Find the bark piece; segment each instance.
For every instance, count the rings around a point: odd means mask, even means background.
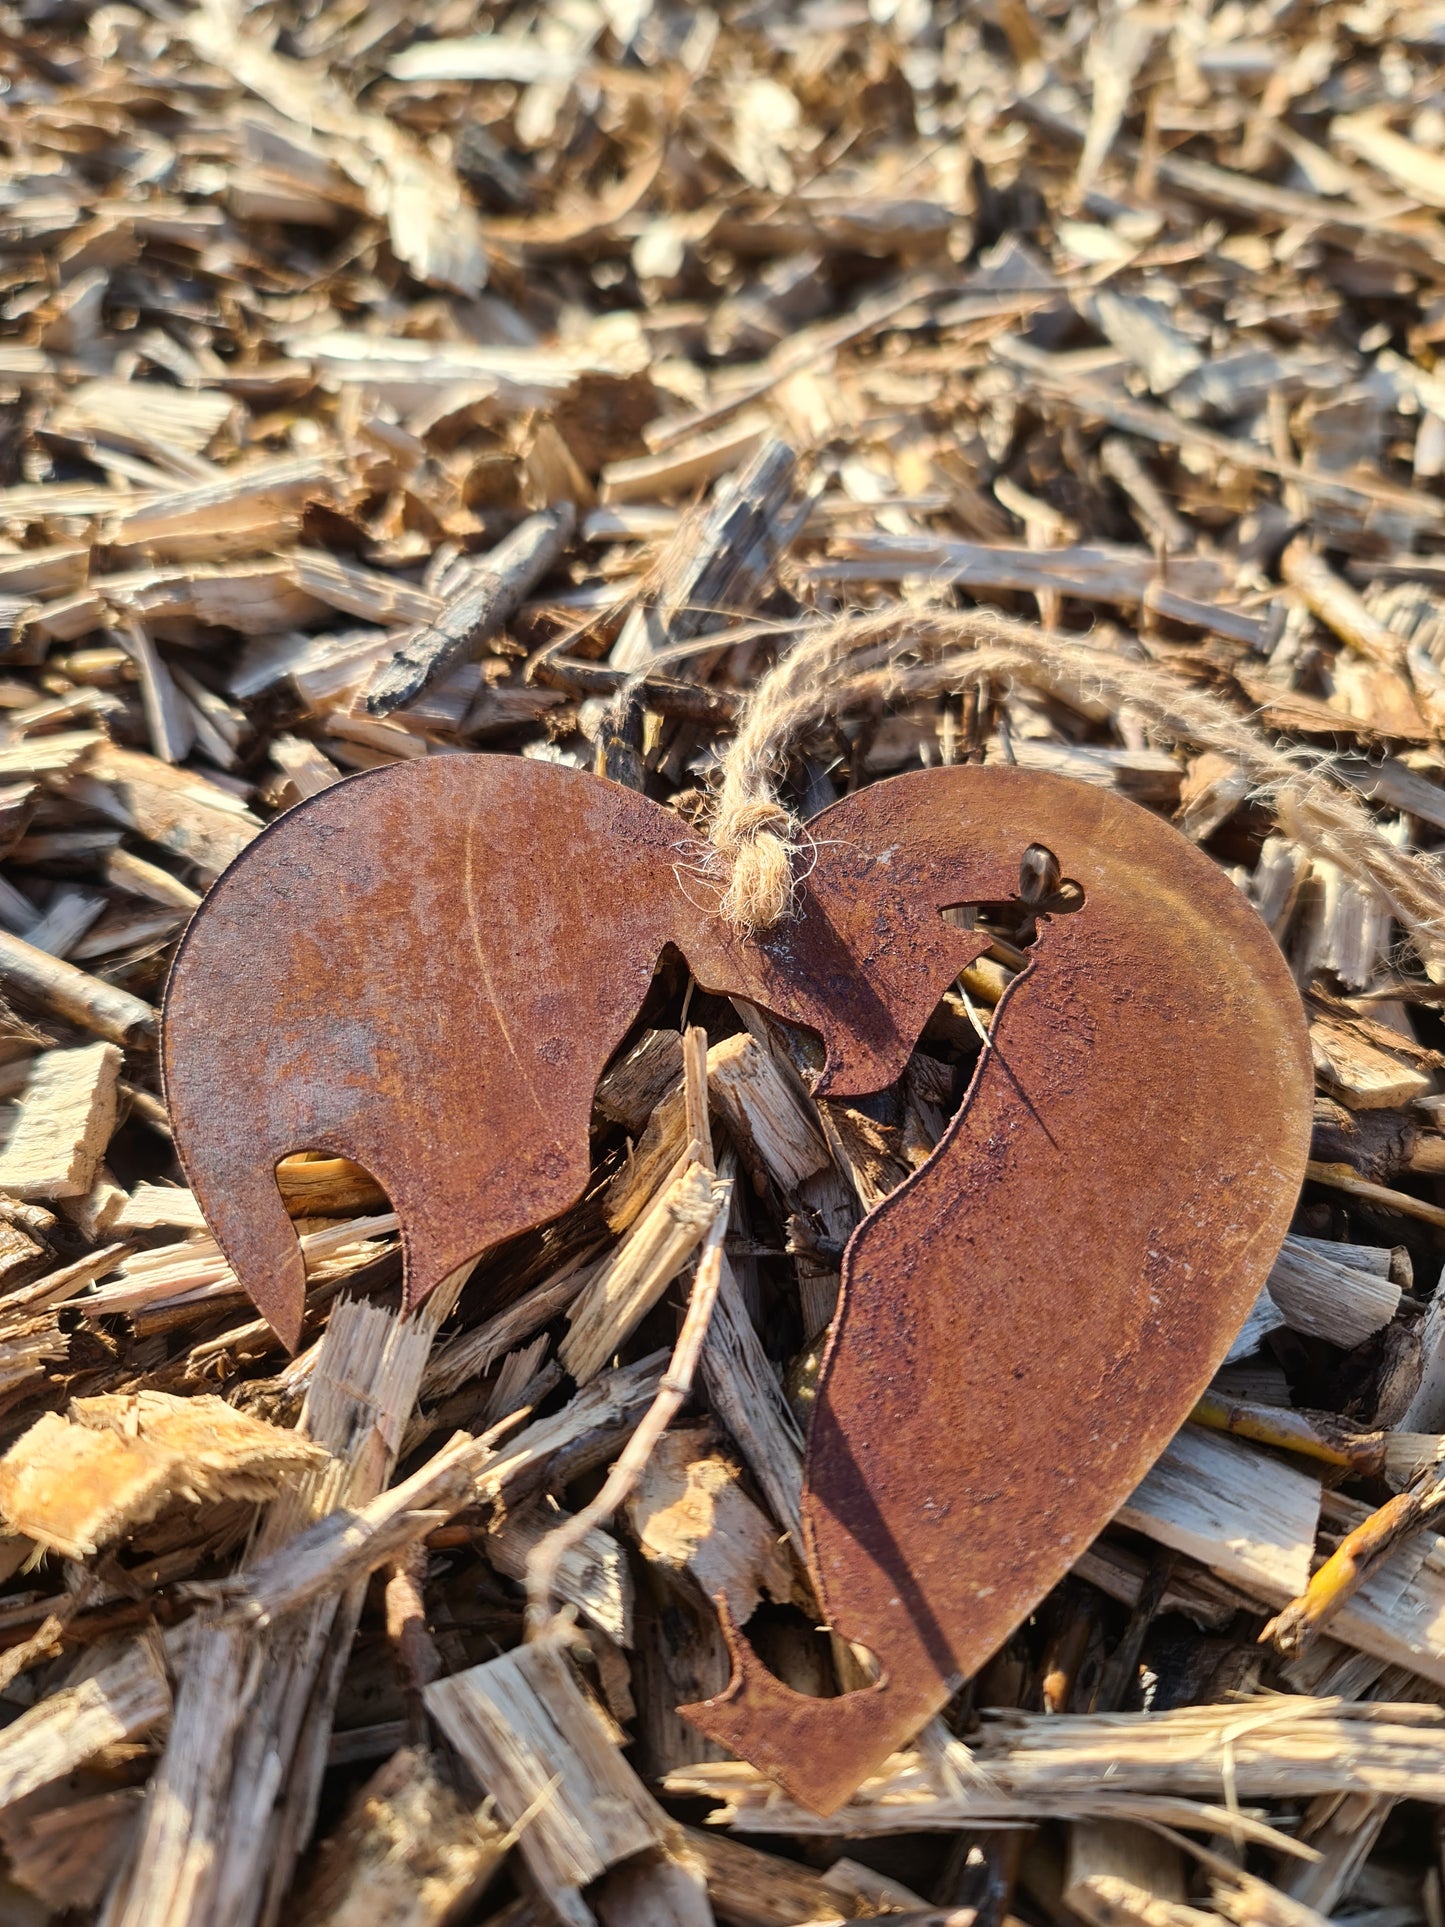
[[[8,933],[0,932],[0,986],[28,1003],[33,1003],[85,1029],[122,1045],[144,1044],[155,1038],[159,1022],[156,1010],[136,996],[94,977]]]
[[[591,1528],[579,1545],[566,1549],[558,1563],[553,1584],[558,1598],[577,1607],[587,1620],[620,1646],[631,1647],[634,1635],[634,1589],[626,1555],[616,1540],[600,1527]],[[496,1569],[518,1583],[525,1582],[529,1555],[550,1531],[566,1523],[568,1514],[536,1502],[509,1510],[494,1521],[485,1541],[486,1555]]]
[[[575,528],[575,511],[570,503],[559,503],[528,518],[489,555],[484,566],[471,568],[466,588],[374,675],[365,695],[366,710],[379,718],[416,700],[457,664],[476,652],[512,618],[531,589],[548,573],[564,550]]]
[[[643,670],[663,649],[718,629],[755,606],[796,527],[787,512],[797,463],[793,449],[772,438],[764,443],[743,471],[720,486],[710,508],[684,520],[658,563],[655,590],[629,615],[609,656],[612,666],[631,672]]]

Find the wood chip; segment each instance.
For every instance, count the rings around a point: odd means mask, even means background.
[[[11,1132],[0,1155],[0,1188],[21,1199],[74,1198],[88,1193],[115,1126],[121,1051],[112,1043],[97,1043],[80,1049],[42,1053],[33,1063]]]
[[[619,1860],[665,1843],[666,1820],[625,1761],[593,1706],[580,1689],[563,1652],[541,1640],[427,1687],[426,1700],[433,1717],[496,1803],[498,1813],[509,1826],[526,1826],[519,1839],[526,1864],[561,1919],[586,1922],[579,1891]]]
[[[126,1396],[110,1395],[73,1402],[68,1417],[46,1413],[0,1459],[0,1513],[8,1528],[79,1561],[145,1523],[176,1498],[197,1506],[234,1498],[255,1503],[274,1496],[290,1475],[323,1464],[326,1455],[302,1439],[236,1412],[214,1397],[181,1399],[150,1391]]]

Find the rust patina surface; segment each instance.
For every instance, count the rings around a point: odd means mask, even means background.
[[[942,908],[1016,896],[1024,851],[1042,843],[1085,899],[1075,914],[1043,919],[1030,964],[1005,995],[966,1101],[928,1162],[853,1234],[807,1445],[804,1514],[812,1580],[831,1627],[876,1656],[877,1684],[829,1701],[798,1696],[768,1673],[732,1625],[733,1682],[686,1716],[818,1810],[831,1810],[948,1699],[1076,1560],[1168,1442],[1225,1352],[1277,1254],[1304,1174],[1313,1084],[1304,1021],[1290,976],[1263,924],[1215,865],[1159,819],[1103,790],[1015,770],[950,768],[880,782],[823,813],[799,917],[766,939],[738,939],[698,889],[677,818],[630,791],[572,771],[513,758],[439,757],[348,780],[304,804],[258,838],[209,895],[181,948],[165,1004],[167,1098],[182,1160],[206,1218],[247,1292],[289,1345],[301,1332],[305,1274],[273,1172],[287,1152],[320,1149],[362,1162],[387,1189],[403,1227],[408,1302],[416,1304],[461,1262],[570,1206],[588,1181],[588,1121],[596,1079],[633,1022],[665,945],[680,948],[698,981],[819,1031],[827,1048],[819,1094],[864,1095],[895,1081],[939,996],[989,940],[943,920]]]

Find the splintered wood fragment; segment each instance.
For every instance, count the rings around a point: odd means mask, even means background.
[[[612,667],[629,672],[643,671],[666,648],[701,636],[750,611],[760,599],[777,563],[800,523],[788,513],[796,466],[795,452],[780,440],[768,439],[739,474],[721,483],[711,505],[684,519],[657,562],[655,586],[627,618],[609,657]]]
[[[344,1158],[310,1158],[294,1156],[281,1160],[276,1170],[277,1182],[291,1217],[346,1217],[387,1210],[386,1193],[362,1167]]]
[[[724,427],[674,446],[665,453],[609,463],[600,473],[599,498],[605,505],[635,501],[652,501],[683,490],[693,490],[751,457],[771,432],[771,417],[760,410],[742,414]]]
[[[59,1366],[69,1357],[70,1337],[61,1330],[57,1314],[52,1310],[7,1313],[0,1331],[0,1408],[10,1406],[22,1392],[35,1390],[35,1381],[45,1376],[47,1366]]]
[[[158,846],[214,875],[223,870],[258,833],[262,824],[234,796],[193,771],[174,769],[157,758],[106,743],[91,754],[83,773],[69,778],[68,792],[75,800],[136,831]]]
[[[385,220],[393,252],[420,280],[472,297],[487,281],[487,260],[480,222],[453,169],[439,161],[423,141],[384,114],[359,108],[332,75],[270,51],[263,42],[240,39],[232,21],[217,15],[196,38],[201,53],[292,124],[325,134],[328,154],[364,192],[369,211]]]
[[[1394,1053],[1381,1049],[1345,1025],[1318,1018],[1309,1027],[1316,1071],[1324,1087],[1350,1108],[1359,1110],[1399,1108],[1431,1093],[1434,1087],[1429,1076]]]
[[[1407,1383],[1394,1423],[1397,1430],[1408,1433],[1445,1433],[1445,1300],[1438,1290],[1432,1297],[1418,1328],[1418,1351],[1414,1363],[1413,1379]]]
[[[817,1114],[763,1045],[744,1032],[714,1045],[707,1054],[708,1096],[721,1115],[756,1186],[761,1190],[770,1178],[787,1195],[829,1163],[829,1149],[817,1121]]]
[[[1190,530],[1173,509],[1126,436],[1113,435],[1104,437],[1099,449],[1100,466],[1130,499],[1137,514],[1156,544],[1167,552],[1186,552],[1191,544]]]
[[[6,1317],[16,1310],[43,1306],[52,1307],[65,1303],[82,1292],[96,1279],[112,1269],[126,1251],[126,1245],[117,1243],[99,1248],[68,1265],[47,1273],[27,1284],[8,1292],[3,1310]]]
[[[800,1921],[844,1921],[852,1912],[827,1877],[793,1860],[759,1850],[714,1829],[686,1828],[687,1851],[701,1864],[716,1916],[724,1923],[747,1923],[747,1927],[796,1927]]]
[[[872,1211],[897,1189],[909,1172],[901,1155],[896,1132],[888,1131],[855,1107],[836,1100],[824,1099],[817,1109],[837,1170],[847,1179],[863,1212]]]
[[[1306,1166],[1306,1176],[1311,1181],[1324,1184],[1384,1210],[1391,1211],[1445,1229],[1445,1209],[1407,1193],[1362,1179],[1349,1164],[1311,1159]]]
[[[602,1927],[714,1927],[715,1917],[710,1906],[702,1873],[690,1854],[677,1857],[669,1852],[656,1851],[635,1857],[611,1870],[601,1881],[590,1898]]]
[[[303,800],[322,791],[341,779],[343,773],[315,744],[296,736],[282,734],[273,738],[270,750],[271,760],[283,773],[297,800]]]
[[[1125,1875],[1110,1871],[1091,1871],[1071,1881],[1068,1890],[1070,1911],[1095,1927],[1219,1927],[1221,1915],[1177,1901],[1161,1899],[1154,1890],[1139,1885]],[[1076,1826],[1070,1831],[1073,1838],[1096,1830],[1097,1822],[1086,1828]],[[1135,1827],[1127,1829],[1133,1834],[1144,1830]],[[1291,1927],[1305,1927],[1305,1922],[1295,1922]],[[1086,1859],[1081,1865],[1088,1867],[1093,1863]]]
[[[149,632],[139,620],[130,617],[122,623],[119,632],[139,674],[147,726],[153,751],[165,763],[175,765],[183,762],[195,739],[194,722],[174,681]]]
[[[1288,1322],[1266,1286],[1261,1291],[1230,1347],[1223,1363],[1227,1368],[1252,1357],[1258,1352],[1268,1334],[1284,1327]]]
[[[221,1603],[238,1619],[265,1625],[323,1595],[334,1598],[466,1507],[482,1503],[498,1504],[529,1493],[553,1463],[600,1438],[604,1451],[633,1426],[657,1388],[656,1360],[650,1359],[582,1390],[560,1411],[521,1430],[506,1420],[478,1438],[460,1432],[405,1480],[379,1491],[363,1504],[337,1503],[240,1573],[194,1590]]]
[[[578,1543],[589,1528],[611,1518],[632,1492],[664,1433],[691,1394],[719,1288],[723,1243],[733,1191],[734,1171],[729,1160],[719,1174],[715,1166],[709,1120],[706,1076],[707,1054],[706,1032],[694,1025],[683,1034],[684,1096],[689,1135],[687,1169],[699,1169],[709,1180],[712,1211],[678,1337],[655,1397],[595,1497],[572,1519],[552,1531],[530,1554],[527,1573],[528,1621],[534,1630],[548,1622],[556,1564],[569,1547]]]
[[[699,1162],[689,1162],[658,1195],[615,1252],[598,1271],[569,1311],[570,1327],[558,1350],[564,1367],[582,1384],[600,1371],[695,1252],[718,1215],[721,1199],[711,1175]]]
[[[1307,1583],[1319,1516],[1321,1481],[1233,1439],[1187,1424],[1117,1515],[1118,1522],[1198,1561],[1259,1597],[1284,1600],[1302,1591]]]
[[[0,783],[0,854],[9,855],[18,847],[30,822],[39,792],[39,786],[32,782]]]
[[[740,1285],[725,1254],[721,1256],[718,1294],[699,1364],[710,1404],[741,1451],[779,1526],[787,1533],[799,1557],[805,1556],[802,1529],[802,1436],[749,1313]]]
[[[624,1059],[612,1066],[598,1083],[594,1107],[605,1118],[634,1134],[640,1133],[667,1092],[680,1082],[682,1074],[682,1039],[676,1030],[646,1030]]]
[[[591,1919],[579,1893],[611,1866],[633,1854],[665,1847],[670,1824],[625,1760],[555,1640],[539,1639],[462,1673],[431,1683],[423,1693],[430,1714],[494,1802],[501,1820],[519,1831],[519,1848],[534,1878],[562,1920],[582,1924]]]
[[[185,1297],[194,1301],[238,1296],[241,1287],[213,1239],[197,1236],[186,1241],[136,1253],[116,1266],[118,1279],[101,1285],[86,1297],[81,1308],[88,1319],[123,1312],[132,1314]],[[299,1243],[309,1278],[333,1260],[342,1275],[356,1264],[377,1253],[370,1240],[397,1231],[395,1214],[388,1214],[339,1222],[303,1235]],[[172,1208],[178,1216],[185,1208],[178,1200]]]
[[[1137,1921],[1141,1927],[1206,1927],[1213,1917],[1183,1906],[1186,1897],[1185,1870],[1178,1847],[1141,1827],[1106,1822],[1070,1828],[1063,1896],[1065,1906],[1096,1927],[1122,1927],[1122,1922]]]
[[[123,1046],[152,1042],[158,1030],[158,1015],[153,1007],[128,992],[96,978],[9,933],[0,930],[0,989]]]
[[[948,1743],[963,1767],[946,1793],[917,1751],[901,1752],[842,1809],[848,1834],[860,1837],[974,1825],[1031,1814],[1124,1819],[1146,1818],[1153,1795],[1157,1819],[1170,1802],[1217,1801],[1212,1822],[1197,1809],[1186,1825],[1228,1833],[1227,1787],[1242,1801],[1295,1798],[1323,1792],[1395,1792],[1424,1799],[1426,1786],[1445,1786],[1445,1715],[1438,1706],[1353,1704],[1332,1699],[1274,1695],[1149,1713],[1089,1715],[994,1714],[969,1744]],[[754,1833],[837,1833],[840,1816],[824,1820],[787,1800],[757,1770],[729,1761],[696,1766],[668,1776],[667,1792],[700,1792],[724,1801],[723,1811],[710,1816]]]
[[[426,1400],[444,1397],[485,1374],[497,1359],[532,1336],[574,1301],[591,1276],[590,1252],[565,1267],[556,1277],[546,1280],[502,1312],[437,1347],[427,1367],[419,1395]]]
[[[167,907],[188,911],[197,908],[202,900],[200,894],[171,873],[127,850],[115,848],[109,851],[106,860],[106,879],[116,887]]]
[[[100,894],[68,888],[56,892],[44,917],[29,927],[25,934],[27,942],[58,957],[67,957],[79,947],[87,932],[106,908],[106,899]]]
[[[104,377],[83,382],[65,395],[50,420],[56,431],[81,437],[100,436],[111,445],[143,452],[150,437],[198,458],[237,414],[236,403],[224,393],[178,388],[166,381],[129,381]],[[117,506],[112,498],[105,513]]]
[[[404,580],[342,561],[321,550],[303,549],[294,551],[289,561],[290,577],[306,594],[329,607],[377,624],[431,623],[443,607],[438,597]],[[270,624],[273,631],[290,626],[282,621]],[[265,629],[248,633],[266,634]]]
[[[1344,1349],[1352,1349],[1391,1322],[1401,1304],[1401,1288],[1387,1276],[1346,1263],[1347,1247],[1338,1247],[1339,1257],[1333,1256],[1331,1247],[1306,1238],[1286,1237],[1265,1289],[1285,1324],[1299,1332],[1324,1339]]]
[[[722,1593],[738,1626],[746,1623],[764,1595],[780,1604],[801,1603],[790,1562],[773,1525],[740,1488],[738,1468],[712,1448],[706,1427],[672,1432],[659,1441],[627,1505],[628,1517],[645,1558],[689,1574],[709,1600]]]
[[[558,1598],[577,1607],[584,1617],[620,1646],[633,1644],[634,1592],[630,1568],[621,1544],[599,1526],[593,1526],[558,1558],[553,1581]],[[548,1533],[568,1523],[569,1515],[536,1499],[518,1508],[509,1508],[494,1520],[484,1542],[487,1559],[503,1574],[517,1582],[525,1581],[529,1558]]]
[[[290,1476],[324,1462],[328,1456],[312,1443],[237,1411],[212,1395],[183,1399],[151,1391],[73,1401],[67,1417],[47,1412],[0,1458],[0,1515],[7,1527],[73,1559],[82,1559],[120,1538],[178,1499],[197,1505],[232,1499],[255,1502],[273,1497]]]
[[[0,1833],[13,1879],[57,1912],[96,1907],[127,1852],[141,1797],[140,1788],[124,1787],[51,1806],[45,1793],[0,1817]]]
[[[1100,543],[1036,550],[1013,544],[983,544],[925,536],[868,535],[839,538],[840,558],[803,567],[803,579],[818,582],[901,581],[924,573],[975,592],[1004,590],[1063,595],[1110,603],[1143,603],[1161,571],[1155,555],[1142,548]],[[1202,600],[1223,590],[1224,572],[1208,558],[1171,558],[1167,580]]]
[[[34,1061],[9,1139],[0,1155],[0,1190],[22,1199],[78,1197],[88,1193],[115,1126],[121,1053],[114,1043],[101,1042],[78,1049],[46,1052]]]
[[[405,1748],[393,1755],[355,1794],[340,1823],[320,1847],[315,1871],[294,1906],[293,1927],[443,1927],[477,1900],[504,1860],[510,1844],[508,1832],[486,1809],[469,1806],[440,1774],[435,1758],[419,1748]]]
[[[338,1596],[473,1501],[481,1477],[495,1456],[493,1433],[477,1438],[462,1432],[411,1476],[354,1510],[344,1507],[328,1513],[256,1566],[222,1583],[219,1590],[235,1603],[232,1610],[263,1627],[323,1594]]]
[[[511,619],[534,586],[553,568],[572,537],[576,518],[572,503],[562,502],[529,517],[487,556],[484,566],[470,568],[465,589],[374,674],[364,698],[368,713],[379,718],[416,700],[454,666],[476,652]]]
[[[148,1633],[124,1644],[119,1652],[108,1654],[91,1672],[43,1698],[0,1731],[0,1809],[7,1808],[71,1772],[106,1747],[152,1730],[171,1712],[172,1697],[165,1659],[158,1638]]]
[[[673,1176],[688,1144],[687,1113],[681,1077],[654,1107],[641,1136],[604,1193],[603,1208],[608,1228],[617,1235],[628,1231],[655,1199],[660,1187]]]
[[[206,1225],[198,1203],[190,1190],[176,1186],[161,1186],[142,1183],[128,1198],[122,1193],[123,1204],[109,1219],[109,1229],[125,1232],[169,1227],[203,1231]]]
[[[278,1907],[313,1822],[335,1702],[362,1604],[363,1587],[321,1598],[271,1635],[265,1668],[255,1666],[254,1632],[246,1622],[206,1620],[192,1626],[165,1751],[148,1785],[135,1854],[111,1892],[109,1927],[146,1927],[160,1917],[188,1927],[211,1927],[223,1901],[239,1927]],[[458,1279],[438,1289],[415,1318],[358,1300],[344,1301],[333,1311],[311,1372],[299,1433],[324,1449],[326,1460],[290,1480],[266,1510],[256,1537],[255,1557],[265,1560],[313,1521],[340,1505],[363,1506],[387,1485],[436,1328],[453,1306]]]
[[[43,1247],[16,1225],[6,1222],[0,1224],[0,1297],[7,1312],[16,1302],[10,1295],[15,1287],[33,1278],[38,1269],[42,1269],[47,1261],[47,1255]]]
[[[1383,1434],[1383,1477],[1392,1490],[1399,1491],[1439,1477],[1445,1464],[1445,1434],[1408,1432],[1400,1430],[1392,1430]]]
[[[1226,1583],[1204,1568],[1182,1560],[1173,1560],[1157,1612],[1183,1612],[1199,1626],[1216,1630],[1227,1628],[1239,1610],[1256,1611],[1258,1606],[1250,1595]],[[1149,1593],[1155,1570],[1150,1558],[1108,1536],[1096,1540],[1075,1565],[1074,1573],[1129,1608],[1136,1608]]]
[[[336,475],[326,458],[309,455],[262,460],[212,481],[158,493],[134,507],[122,510],[105,531],[107,540],[117,546],[147,546],[203,536],[227,537],[239,529],[255,529],[264,539],[297,524],[301,510],[309,500],[325,500],[336,493]]]
[[[0,778],[13,779],[23,777],[63,776],[84,766],[89,756],[105,738],[93,729],[61,732],[49,735],[41,734],[0,745]]]
[[[1404,667],[1405,642],[1373,615],[1359,594],[1329,568],[1304,534],[1291,541],[1281,559],[1281,573],[1310,609],[1341,640],[1374,663],[1397,671]]]

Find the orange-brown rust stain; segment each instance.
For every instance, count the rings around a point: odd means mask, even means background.
[[[471,1255],[566,1208],[587,1180],[587,1120],[597,1076],[634,1019],[661,950],[676,944],[706,989],[744,996],[824,1036],[823,1091],[861,1095],[896,1079],[940,994],[985,941],[942,921],[944,906],[1010,897],[1028,844],[1045,843],[1084,890],[1084,907],[1045,926],[1028,969],[1001,1003],[969,1097],[933,1157],[854,1233],[809,1435],[803,1512],[813,1583],[833,1629],[877,1655],[879,1685],[826,1702],[799,1697],[769,1675],[724,1614],[736,1670],[727,1692],[686,1714],[820,1811],[835,1807],[975,1669],[1075,1560],[1178,1428],[1248,1310],[1282,1240],[1304,1171],[1311,1100],[1310,1059],[1295,989],[1265,928],[1217,867],[1159,820],[1103,791],[1013,770],[945,769],[879,783],[824,814],[800,916],[766,941],[742,942],[681,883],[678,820],[641,797],[595,779],[509,757],[412,762],[338,785],[278,822],[224,876],[191,926],[166,999],[165,1064],[178,1145],[199,1201],[242,1282],[285,1337],[299,1333],[303,1280],[272,1172],[287,1151],[320,1148],[365,1164],[388,1189],[403,1226],[410,1303]]]

